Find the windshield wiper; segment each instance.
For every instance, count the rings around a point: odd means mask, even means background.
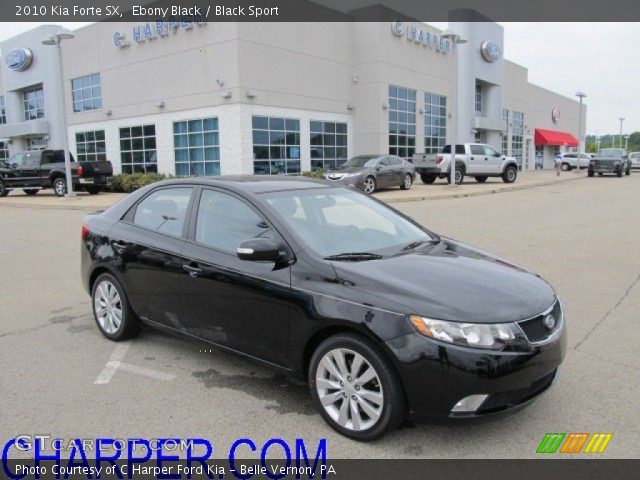
[[[370,260],[381,259],[384,257],[378,254],[367,252],[347,252],[324,257],[325,260],[348,261],[357,261]]]
[[[401,250],[402,251],[406,251],[414,249],[424,244],[436,244],[440,242],[440,237],[436,237],[429,240],[420,240],[412,242],[404,246]]]

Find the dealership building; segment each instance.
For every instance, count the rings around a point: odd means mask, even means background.
[[[78,160],[111,160],[116,172],[154,171],[175,175],[290,173],[333,167],[358,154],[387,153],[409,158],[415,153],[435,153],[448,141],[455,120],[458,142],[486,142],[517,158],[523,170],[552,166],[555,154],[578,145],[580,118],[580,103],[527,82],[527,68],[504,59],[503,28],[495,23],[450,23],[451,30],[466,36],[468,42],[453,49],[440,30],[421,23],[200,23],[175,21],[144,24],[102,22],[73,31],[75,37],[50,45],[62,28],[46,24],[0,43],[2,60],[0,134],[0,158],[28,149],[62,148],[65,133],[72,153]],[[458,51],[458,115],[452,116],[452,67],[454,51]],[[586,107],[582,107],[582,125],[586,124]]]

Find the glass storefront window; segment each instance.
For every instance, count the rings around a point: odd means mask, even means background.
[[[441,95],[426,92],[424,96],[424,139],[425,153],[437,153],[441,151],[446,142],[446,97]]]
[[[513,116],[511,136],[511,154],[516,160],[520,168],[522,167],[523,153],[523,145],[524,123],[524,113],[513,111]]]
[[[313,171],[320,169],[333,169],[345,163],[348,155],[347,150],[347,123],[320,121],[310,121],[310,147],[311,169]]]
[[[151,124],[150,125],[136,126],[120,128],[120,145],[122,173],[147,172],[157,172],[157,157],[156,144],[155,125]]]
[[[504,125],[504,129],[501,135],[501,145],[502,155],[507,156],[508,154],[508,143],[509,121],[509,109],[502,109],[502,120]]]
[[[75,134],[76,140],[76,157],[78,161],[106,161],[106,153],[105,130],[98,130],[96,131],[79,132]]]
[[[219,137],[218,118],[207,118],[203,119],[173,122],[175,172],[176,176],[207,176],[220,175],[220,156]]]
[[[30,88],[23,91],[23,102],[25,117],[26,121],[42,118],[44,118],[44,97],[42,85]]]
[[[411,158],[415,152],[416,118],[416,90],[406,88],[397,86],[389,86],[389,153],[404,158]]]
[[[1,97],[0,95],[0,124],[6,124],[7,119],[6,118],[6,111],[5,98],[3,94]]]
[[[300,173],[300,123],[298,119],[258,116],[252,116],[254,174],[283,174]]]

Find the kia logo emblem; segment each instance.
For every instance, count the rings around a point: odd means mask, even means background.
[[[554,328],[556,324],[556,321],[553,315],[549,314],[544,318],[543,322],[545,326],[546,327],[550,330]]]

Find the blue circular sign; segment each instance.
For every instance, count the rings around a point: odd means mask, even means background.
[[[501,57],[502,52],[501,51],[501,47],[497,44],[493,42],[489,41],[484,41],[481,46],[481,53],[484,59],[488,62],[494,62],[498,61]]]
[[[14,71],[23,71],[27,69],[31,64],[33,57],[31,50],[27,48],[17,48],[10,51],[6,56],[5,61],[8,68]]]

